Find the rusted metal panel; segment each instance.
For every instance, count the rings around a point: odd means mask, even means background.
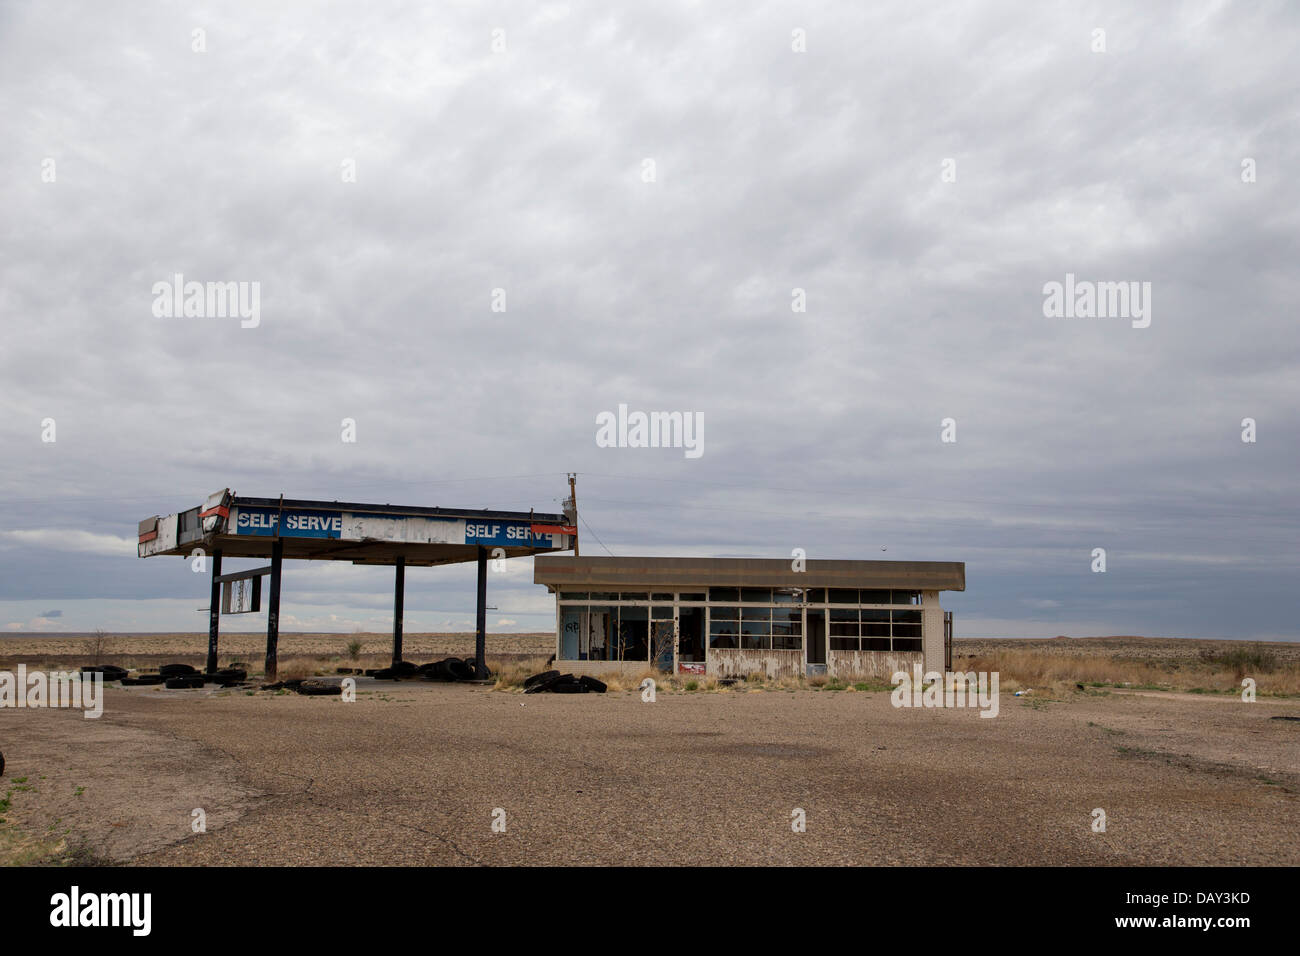
[[[709,648],[706,672],[709,677],[743,676],[752,673],[764,673],[770,678],[797,677],[803,672],[803,651],[797,650]]]
[[[229,503],[231,495],[229,489],[224,489],[209,496],[201,507],[199,514],[202,524],[202,529],[205,534],[223,531],[229,514]]]
[[[827,672],[830,676],[842,679],[870,679],[888,681],[896,671],[910,671],[913,666],[922,662],[923,652],[848,651],[832,650],[828,652]]]
[[[172,550],[177,547],[177,528],[178,516],[173,514],[156,519],[155,534],[150,540],[140,542],[138,549],[139,556],[143,557]]]

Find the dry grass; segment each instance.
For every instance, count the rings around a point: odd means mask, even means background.
[[[958,639],[955,644],[954,670],[998,671],[1002,689],[1070,690],[1080,683],[1099,687],[1122,686],[1197,692],[1240,693],[1242,677],[1254,677],[1259,695],[1300,695],[1300,643],[1269,643],[1130,637],[1030,639]],[[184,662],[201,667],[206,658],[207,634],[101,635],[19,635],[0,638],[0,669],[10,669],[19,662],[44,670],[73,670],[95,658],[134,670],[153,670],[161,663]],[[391,664],[391,634],[281,634],[279,678],[333,675],[339,667],[380,668]],[[772,691],[808,688],[824,690],[886,690],[880,679],[833,679],[826,676],[770,678],[753,674],[734,686],[722,686],[716,678],[685,674],[667,675],[648,667],[638,675],[598,675],[614,692],[636,691],[644,677],[652,678],[663,693]],[[552,634],[524,635],[487,635],[488,660],[499,690],[521,690],[524,679],[547,668],[546,658],[555,648]],[[416,662],[473,654],[473,634],[407,634],[404,639],[404,657]],[[254,679],[261,674],[265,650],[264,634],[223,634],[221,641],[221,667],[242,662]]]
[[[1095,687],[1122,687],[1204,693],[1240,693],[1242,678],[1254,678],[1258,696],[1300,696],[1300,662],[1271,645],[1212,642],[1217,646],[1200,648],[1189,654],[1179,647],[1180,653],[1141,653],[1141,646],[1128,645],[1123,653],[1105,655],[1089,652],[1067,653],[1064,648],[1002,647],[975,654],[957,655],[953,670],[999,673],[1001,689],[1011,691],[1027,688],[1057,691],[1071,690],[1079,684]]]

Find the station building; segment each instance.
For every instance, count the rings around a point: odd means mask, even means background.
[[[576,673],[639,673],[648,669],[713,677],[739,677],[755,671],[774,677],[823,674],[841,679],[870,678],[888,680],[894,672],[921,664],[926,671],[949,669],[951,662],[952,617],[940,605],[940,592],[965,590],[965,563],[846,560],[809,560],[797,571],[789,560],[652,557],[581,557],[550,554],[534,558],[534,580],[556,595],[556,668]]]

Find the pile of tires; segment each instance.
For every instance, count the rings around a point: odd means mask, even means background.
[[[166,689],[191,689],[202,688],[205,682],[203,674],[190,674],[171,677],[164,679],[164,685]]]
[[[123,678],[120,683],[124,686],[147,686],[163,684],[166,679],[159,673],[145,673],[132,677]]]
[[[598,679],[585,675],[578,677],[572,674],[563,674],[558,671],[552,670],[533,675],[524,681],[525,694],[548,693],[573,694],[580,693],[606,693],[607,685]]]
[[[297,693],[308,696],[338,696],[342,694],[342,687],[341,682],[321,679],[304,679],[296,686]]]
[[[127,677],[129,673],[126,669],[113,665],[87,665],[81,667],[81,674],[87,674],[100,673],[104,682],[113,681],[119,681]]]
[[[393,680],[413,678],[441,682],[480,681],[491,680],[492,671],[485,665],[478,667],[475,657],[460,658],[450,657],[438,661],[417,665],[403,660],[392,667],[365,671],[367,675],[382,680]]]

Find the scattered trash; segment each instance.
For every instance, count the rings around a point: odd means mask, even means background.
[[[1032,691],[1028,689],[1023,690],[1018,690],[1014,692],[1014,697],[1019,697],[1028,696]]]

